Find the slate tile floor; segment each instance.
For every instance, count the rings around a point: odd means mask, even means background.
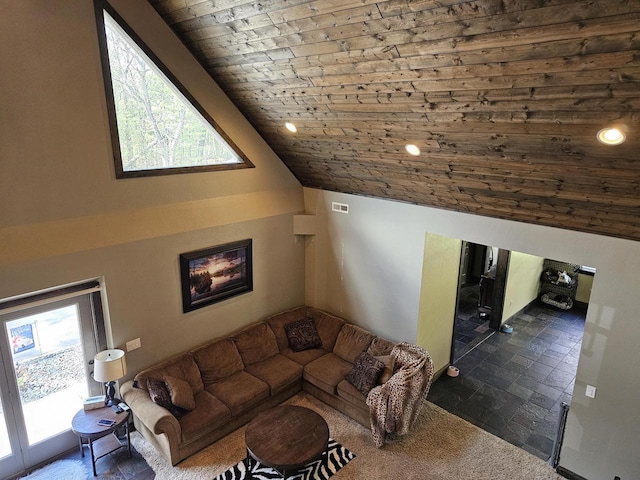
[[[492,333],[489,327],[489,323],[488,319],[480,318],[478,314],[478,306],[480,295],[480,286],[477,284],[466,284],[460,290],[457,316],[456,321],[454,360],[456,362]]]
[[[551,456],[562,402],[570,403],[574,384],[586,313],[586,305],[576,304],[570,311],[563,311],[537,301],[509,323],[514,327],[513,333],[495,332],[454,364],[461,370],[457,379],[442,375],[432,386],[427,399],[456,415],[546,460]]]

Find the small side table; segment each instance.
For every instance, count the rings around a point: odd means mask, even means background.
[[[96,476],[96,461],[100,458],[124,446],[128,448],[129,456],[131,456],[131,450],[129,424],[130,411],[124,411],[117,414],[110,406],[86,411],[84,409],[79,411],[74,417],[72,421],[72,430],[79,438],[79,443],[81,455],[84,458],[84,446],[89,446],[93,470],[93,476]],[[126,434],[126,444],[123,444],[118,438],[115,433],[120,427],[124,427]],[[115,422],[112,426],[104,426],[97,424],[100,419],[111,420]]]

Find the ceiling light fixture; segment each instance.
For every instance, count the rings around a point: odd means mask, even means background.
[[[612,127],[599,130],[597,134],[597,139],[602,143],[606,145],[618,145],[622,143],[626,140],[626,135],[621,129]]]
[[[286,122],[285,125],[285,126],[289,132],[295,133],[297,132],[297,128],[294,124],[290,122]]]
[[[412,144],[408,144],[405,146],[405,150],[411,155],[416,156],[420,155],[421,151],[420,150],[416,145]]]

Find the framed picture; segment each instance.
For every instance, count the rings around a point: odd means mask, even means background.
[[[252,270],[252,239],[247,239],[239,241],[191,252],[180,254],[180,262],[183,308],[184,313],[215,303],[222,301],[234,296],[248,292],[253,291]]]

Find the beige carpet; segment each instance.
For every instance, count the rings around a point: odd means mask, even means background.
[[[492,435],[430,403],[424,409],[412,433],[392,440],[381,449],[375,448],[369,430],[306,393],[301,393],[285,402],[310,408],[321,414],[328,421],[331,436],[357,456],[333,477],[337,480],[391,479],[395,478],[429,480],[548,480],[562,480],[546,462]],[[231,434],[183,461],[175,467],[170,466],[137,431],[131,436],[132,443],[156,473],[158,480],[191,480],[212,479],[242,459],[244,455],[244,427]]]

